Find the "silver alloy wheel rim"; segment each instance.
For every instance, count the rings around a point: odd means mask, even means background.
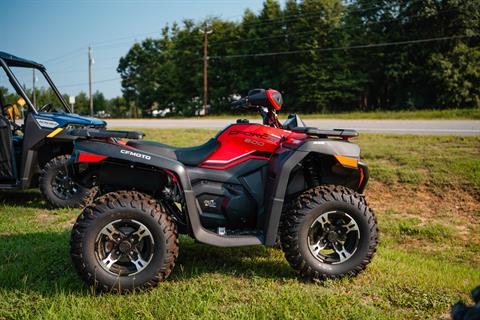
[[[312,223],[309,229],[307,240],[308,247],[312,255],[320,262],[330,264],[338,264],[343,263],[351,258],[358,248],[360,237],[360,232],[357,222],[348,214],[341,211],[330,211],[322,214]]]
[[[105,271],[116,276],[132,276],[141,272],[149,265],[153,257],[154,249],[154,240],[151,232],[145,225],[138,221],[133,219],[120,219],[109,223],[97,234],[95,245],[95,255],[98,262]]]

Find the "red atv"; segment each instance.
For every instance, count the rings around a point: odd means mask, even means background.
[[[358,135],[354,130],[322,130],[305,126],[298,116],[292,114],[282,126],[275,113],[282,107],[282,95],[274,90],[255,89],[249,92],[248,96],[234,103],[235,108],[258,111],[263,116],[263,125],[241,120],[228,126],[203,145],[187,148],[179,148],[155,142],[130,140],[125,142],[117,137],[136,138],[137,133],[100,131],[89,129],[72,129],[70,134],[77,137],[72,161],[79,167],[79,179],[88,187],[97,186],[104,195],[82,211],[73,228],[71,240],[71,257],[80,276],[89,284],[102,290],[125,291],[154,287],[171,273],[178,255],[178,233],[187,234],[202,243],[223,247],[261,245],[274,246],[278,239],[288,261],[303,277],[321,279],[354,276],[365,268],[375,253],[378,237],[376,219],[362,194],[369,177],[367,165],[360,161],[360,148],[347,140]]]

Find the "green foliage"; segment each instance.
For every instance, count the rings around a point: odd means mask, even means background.
[[[432,79],[437,82],[437,86],[439,90],[439,101],[441,105],[460,105],[470,107],[475,107],[480,106],[480,49],[469,47],[461,42],[452,51],[445,54],[439,53],[432,54],[430,62],[432,69]]]
[[[74,112],[79,114],[83,114],[85,115],[89,114],[89,98],[86,93],[82,91],[75,98]]]
[[[300,111],[306,113],[388,109],[393,110],[419,108],[480,108],[480,52],[478,48],[480,28],[480,0],[419,1],[415,0],[402,1],[364,0],[347,1],[333,0],[287,0],[283,8],[278,0],[267,0],[258,14],[247,9],[241,22],[228,22],[215,17],[196,23],[187,19],[180,25],[166,26],[159,38],[150,39],[134,44],[127,54],[120,59],[118,70],[121,74],[124,99],[132,106],[134,115],[148,115],[152,109],[174,108],[178,115],[191,115],[201,108],[203,91],[203,35],[200,31],[207,24],[212,32],[209,36],[209,98],[212,113],[228,113],[233,94],[244,94],[250,89],[260,87],[273,87],[285,92],[285,111]],[[344,50],[340,48],[369,44],[452,36],[471,36],[435,42]],[[294,54],[255,55],[259,53],[279,53],[288,51]]]

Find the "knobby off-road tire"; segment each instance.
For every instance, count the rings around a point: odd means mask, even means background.
[[[69,171],[68,164],[69,155],[61,155],[52,159],[44,166],[39,179],[39,187],[43,195],[54,208],[76,208],[83,207],[93,202],[93,201],[99,189],[95,187],[90,189],[82,186],[74,182],[68,175]]]
[[[86,207],[77,219],[72,231],[71,240],[71,259],[78,273],[85,282],[100,291],[125,292],[148,289],[157,286],[159,282],[165,280],[173,270],[178,253],[178,243],[176,226],[164,209],[156,200],[144,194],[137,192],[118,191],[106,194],[99,198],[92,204]],[[142,270],[136,265],[137,270],[129,275],[126,269],[134,262],[124,262],[120,260],[136,260],[128,256],[129,249],[118,262],[113,263],[107,270],[105,264],[99,256],[102,252],[99,239],[105,238],[107,233],[116,230],[118,234],[111,236],[118,239],[121,235],[128,236],[128,228],[122,227],[139,225],[144,229],[143,248],[150,248],[149,260],[143,257]],[[131,239],[123,238],[118,246],[112,241],[110,245],[119,248]],[[134,231],[130,232],[130,237],[136,237]],[[150,247],[146,246],[148,241],[150,241]],[[111,255],[115,254],[112,248]]]
[[[295,199],[286,205],[286,210],[282,213],[281,230],[280,229],[282,248],[287,260],[293,268],[299,272],[301,276],[311,279],[331,279],[354,276],[365,269],[375,254],[378,241],[378,232],[376,219],[374,214],[367,204],[363,196],[347,188],[340,186],[320,186],[304,192]],[[343,230],[341,217],[343,217],[352,229],[343,236],[348,237],[343,248],[347,248],[347,241],[354,241],[357,245],[354,251],[350,245],[350,252],[344,251],[341,262],[340,254],[330,247],[335,246],[341,247],[336,234]],[[340,217],[339,227],[329,226],[328,222],[321,224],[325,217]],[[321,235],[316,239],[322,239],[317,243],[325,243],[321,246],[315,247],[312,230],[317,230]],[[327,243],[325,250],[318,249]],[[360,236],[355,233],[355,224]]]

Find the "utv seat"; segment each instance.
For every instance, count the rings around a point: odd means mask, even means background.
[[[162,156],[179,161],[185,165],[192,166],[196,166],[200,164],[218,148],[220,144],[217,140],[213,138],[200,146],[180,148],[156,142],[148,141],[138,141],[132,140],[127,142],[127,145],[136,149],[150,153]]]

